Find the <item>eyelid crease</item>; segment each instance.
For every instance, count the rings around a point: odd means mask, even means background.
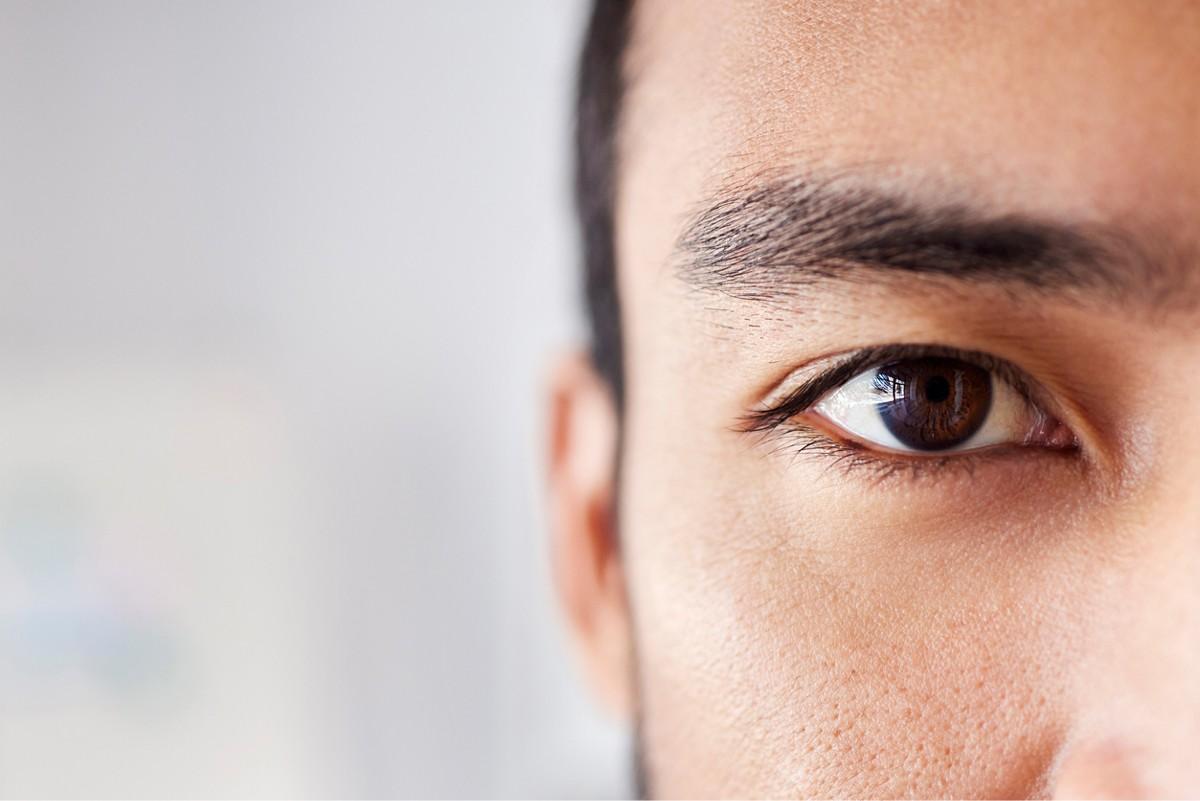
[[[964,350],[947,346],[924,344],[891,344],[864,348],[854,352],[817,375],[808,379],[778,402],[765,408],[751,411],[741,418],[738,430],[744,433],[767,433],[777,429],[788,420],[811,409],[830,391],[844,384],[863,371],[895,360],[935,357],[954,358],[990,371],[1005,381],[1028,401],[1035,402],[1035,393],[1030,381],[1019,368],[1007,361],[983,352]]]

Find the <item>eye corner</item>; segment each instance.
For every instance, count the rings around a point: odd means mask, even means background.
[[[752,435],[757,434],[765,435],[777,430],[781,426],[790,418],[796,416],[796,413],[789,412],[780,407],[769,407],[765,408],[752,410],[741,415],[729,426],[730,430],[738,434]]]

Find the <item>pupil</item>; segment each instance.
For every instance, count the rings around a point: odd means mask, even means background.
[[[883,400],[877,406],[878,412],[889,431],[906,447],[928,451],[944,450],[965,442],[980,429],[987,419],[992,401],[992,379],[988,370],[961,360],[947,357],[926,357],[900,360],[878,368],[875,387]]]
[[[950,394],[950,382],[943,376],[938,375],[929,378],[925,385],[925,393],[928,400],[933,403],[939,403],[948,399]]]

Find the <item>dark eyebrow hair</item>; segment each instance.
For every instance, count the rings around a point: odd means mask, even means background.
[[[723,191],[692,218],[676,245],[675,256],[679,274],[687,284],[746,300],[775,300],[825,280],[861,278],[864,271],[942,276],[958,280],[1012,283],[1035,289],[1095,289],[1122,295],[1134,288],[1151,291],[1162,283],[1161,264],[1145,258],[1129,234],[1110,226],[1074,224],[1009,213],[997,215],[961,204],[932,205],[858,180],[784,177]]]

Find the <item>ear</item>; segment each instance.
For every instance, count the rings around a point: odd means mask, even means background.
[[[633,713],[632,631],[623,572],[618,548],[615,513],[618,423],[612,393],[583,353],[573,353],[560,359],[552,372],[549,389],[548,475],[551,534],[552,570],[560,602],[565,612],[574,641],[594,690],[610,710],[627,720]]]

